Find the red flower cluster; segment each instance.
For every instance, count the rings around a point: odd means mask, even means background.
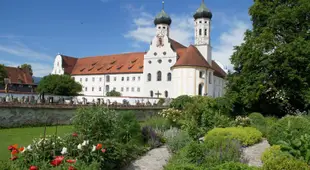
[[[39,170],[37,166],[30,166],[29,170]]]
[[[78,135],[76,132],[72,134],[73,137],[77,137]]]
[[[19,157],[15,156],[20,152],[24,151],[24,149],[26,148],[22,147],[18,149],[18,145],[16,144],[8,146],[8,151],[9,149],[11,153],[11,157],[10,160],[14,161],[15,160]]]

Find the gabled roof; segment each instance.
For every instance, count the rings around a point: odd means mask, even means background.
[[[71,74],[74,67],[78,59],[76,58],[64,55],[61,55],[62,59],[62,66],[64,69],[65,74]]]
[[[218,77],[224,78],[228,75],[227,74],[213,59],[212,62],[212,67],[214,71],[214,75]]]
[[[98,56],[82,58],[78,58],[73,69],[71,74],[74,75],[78,75],[99,74],[106,74],[111,73],[109,74],[130,73],[142,73],[143,71],[143,64],[144,56],[145,52],[137,52],[135,53],[131,53],[119,54],[103,56]]]
[[[177,50],[178,57],[179,57],[177,61],[173,67],[182,66],[193,66],[202,67],[211,68],[211,67],[204,57],[203,57],[199,51],[195,46],[191,45],[187,48],[181,48]]]
[[[18,84],[33,84],[33,80],[31,75],[28,69],[24,69],[16,67],[10,67],[6,66],[5,68],[7,72],[8,77],[11,81],[11,83]]]

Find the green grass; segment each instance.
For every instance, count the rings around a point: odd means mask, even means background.
[[[4,160],[9,159],[10,155],[8,148],[9,145],[18,144],[19,148],[21,146],[27,146],[32,143],[32,139],[40,137],[43,136],[44,132],[44,127],[32,127],[28,128],[20,128],[4,129],[0,129],[0,160]],[[61,136],[67,133],[71,133],[74,127],[70,126],[58,126],[58,128],[57,132],[58,136]],[[56,128],[55,126],[50,126],[52,127],[47,127],[46,134],[49,135],[55,134]]]

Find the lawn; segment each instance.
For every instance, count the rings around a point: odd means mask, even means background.
[[[33,138],[37,138],[41,136],[43,136],[44,131],[44,127],[31,127],[27,128],[20,128],[4,129],[0,129],[0,160],[4,160],[9,159],[10,155],[9,151],[7,150],[8,146],[13,144],[17,144],[20,146],[27,146],[32,143]],[[72,126],[58,126],[57,135],[61,136],[67,133],[71,133],[73,128]],[[50,126],[52,127],[47,127],[46,135],[50,135],[55,134],[56,128],[55,126]]]

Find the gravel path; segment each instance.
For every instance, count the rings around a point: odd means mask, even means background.
[[[163,166],[166,165],[167,162],[171,155],[168,150],[167,147],[163,146],[162,147],[150,150],[148,153],[139,159],[134,161],[127,167],[123,170],[163,170]]]
[[[269,148],[270,146],[267,140],[265,139],[261,142],[252,146],[248,147],[243,150],[243,157],[248,161],[248,165],[252,166],[261,167],[263,163],[262,164],[261,157],[262,153],[266,150],[265,149]]]

